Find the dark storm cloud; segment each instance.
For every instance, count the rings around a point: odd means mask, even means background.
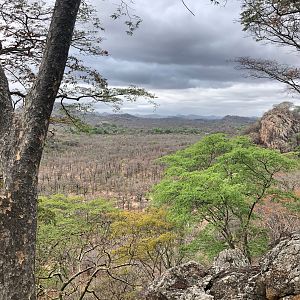
[[[180,89],[197,87],[202,86],[218,88],[229,84],[234,81],[241,81],[245,79],[230,65],[214,65],[210,66],[204,65],[190,65],[164,64],[141,62],[134,62],[126,60],[109,58],[101,60],[101,73],[106,74],[111,84],[118,85],[133,83],[138,85],[142,85],[148,88],[175,89]]]
[[[185,1],[197,16],[194,17],[184,8],[180,0],[136,0],[134,13],[142,17],[143,21],[140,28],[136,31],[132,37],[125,34],[126,27],[119,21],[113,21],[108,17],[115,10],[115,6],[108,3],[93,0],[97,6],[105,27],[103,47],[109,51],[110,55],[97,61],[86,57],[86,61],[91,65],[96,66],[112,85],[125,86],[132,84],[145,87],[156,92],[160,106],[158,113],[171,114],[177,110],[192,113],[199,108],[200,102],[202,111],[208,114],[246,113],[248,115],[258,114],[270,107],[272,103],[286,100],[287,95],[282,93],[282,86],[270,83],[260,84],[258,89],[258,83],[245,78],[242,73],[234,69],[234,64],[228,61],[236,57],[244,56],[276,58],[287,63],[295,63],[295,57],[285,49],[266,45],[259,45],[245,34],[238,22],[233,22],[239,18],[240,3],[233,0],[228,2],[225,7],[219,7],[209,4],[209,0]],[[146,104],[124,106],[123,110],[140,112],[151,108]]]
[[[239,2],[231,1],[224,7],[218,7],[210,5],[208,0],[197,1],[197,4],[189,3],[195,14],[195,18],[185,9],[179,0],[166,1],[156,0],[149,1],[143,0],[137,0],[135,5],[136,13],[142,17],[143,21],[141,26],[132,37],[125,34],[125,28],[121,21],[112,21],[106,17],[113,12],[114,6],[108,6],[103,14],[106,27],[105,40],[103,45],[111,54],[112,59],[104,60],[103,74],[115,82],[127,84],[132,81],[156,88],[191,88],[202,81],[206,86],[208,80],[214,87],[216,83],[244,80],[242,74],[234,69],[234,64],[227,61],[240,56],[252,56],[259,57],[263,54],[269,57],[277,56],[282,52],[270,47],[260,46],[251,39],[245,37],[240,25],[233,20],[239,18]],[[100,12],[102,3],[98,4]]]

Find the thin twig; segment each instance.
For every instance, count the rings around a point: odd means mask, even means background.
[[[186,4],[184,1],[185,0],[181,0],[186,9],[194,16],[195,16],[195,15]]]

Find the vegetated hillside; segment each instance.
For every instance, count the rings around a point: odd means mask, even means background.
[[[275,176],[274,170],[286,171],[292,169],[297,158],[290,158],[276,151],[262,148],[254,145],[245,137],[231,138],[222,134],[208,135],[199,142],[184,150],[167,156],[163,160],[175,165],[168,168],[166,176],[174,176],[170,181],[167,177],[160,184],[158,199],[152,191],[152,199],[163,200],[162,207],[154,206],[144,210],[144,204],[140,205],[141,210],[132,210],[136,201],[123,205],[119,200],[120,207],[125,209],[117,209],[114,202],[107,201],[109,193],[104,200],[95,196],[91,199],[75,196],[53,195],[42,197],[39,202],[39,232],[37,250],[37,280],[40,300],[51,299],[76,300],[84,294],[88,300],[89,295],[105,300],[120,299],[136,300],[146,298],[140,295],[141,290],[169,269],[177,266],[183,261],[200,258],[207,264],[212,261],[207,259],[216,255],[230,244],[234,244],[238,249],[240,244],[248,244],[251,258],[266,252],[267,242],[274,239],[273,222],[281,226],[278,231],[279,235],[291,229],[289,221],[282,223],[275,214],[264,215],[272,223],[261,223],[259,217],[249,219],[250,204],[258,203],[263,195],[278,196],[278,201],[285,196],[285,189],[279,185],[275,190],[269,183],[277,187],[280,179]],[[87,176],[88,180],[95,180],[96,193],[100,192],[102,187],[94,176],[105,172],[108,188],[114,191],[111,179],[119,183],[120,193],[125,188],[122,184],[125,180],[128,188],[141,178],[146,182],[151,178],[147,174],[156,174],[153,183],[159,178],[154,169],[149,170],[146,164],[151,160],[149,156],[175,151],[165,145],[185,149],[189,141],[183,142],[182,138],[189,138],[194,135],[123,135],[67,135],[59,137],[62,142],[51,144],[58,152],[48,149],[53,154],[50,158],[48,167],[57,159],[62,162],[58,154],[64,153],[65,157],[73,157],[67,165],[67,169],[62,170],[56,183],[65,185],[65,181],[71,180],[73,188]],[[149,299],[188,299],[188,293],[194,299],[201,294],[209,296],[213,293],[225,291],[234,296],[215,297],[206,299],[235,299],[236,287],[242,293],[245,284],[264,292],[259,286],[261,270],[256,267],[249,266],[247,252],[243,251],[244,255],[239,255],[247,269],[230,271],[231,288],[225,290],[223,282],[228,277],[223,277],[227,264],[239,267],[241,260],[235,265],[236,260],[223,258],[224,265],[216,265],[215,274],[223,276],[211,278],[207,268],[199,266],[204,273],[190,281],[195,264],[187,264],[174,270],[179,279],[170,289],[180,297],[184,294],[183,298],[169,297],[158,287],[158,294],[161,298],[155,298],[157,294],[150,290]],[[195,280],[205,287],[186,291],[185,287],[193,287]],[[93,149],[94,154],[84,161],[84,155]],[[133,166],[126,159],[120,159],[120,155],[124,157],[132,156]],[[296,216],[296,212],[289,214],[283,213],[295,225],[291,216]],[[105,154],[101,151],[103,144],[111,155]],[[166,209],[174,202],[175,210]],[[292,265],[292,279],[297,275]],[[82,162],[81,169],[76,166],[78,160]],[[169,282],[162,281],[163,286],[168,287]],[[130,167],[138,166],[142,172]],[[88,181],[85,187],[89,187],[92,181]],[[111,143],[109,148],[103,141]],[[284,261],[283,266],[290,267]],[[51,181],[50,175],[45,180]],[[57,172],[56,165],[52,170]],[[224,236],[227,232],[227,243]],[[105,164],[107,157],[111,159]],[[171,197],[164,197],[167,193]]]
[[[146,211],[129,211],[115,208],[113,203],[98,198],[87,201],[81,197],[76,196],[68,197],[61,195],[53,195],[48,197],[40,197],[39,206],[39,217],[36,273],[38,296],[38,300],[75,300],[82,299],[91,300],[95,299],[108,300],[134,300],[142,299],[137,294],[142,288],[165,270],[180,263],[183,255],[177,250],[182,241],[177,226],[167,218],[167,212],[163,209],[157,209],[153,208]]]
[[[292,191],[298,184],[295,166],[298,159],[296,154],[290,156],[254,145],[247,137],[231,137],[240,133],[240,129],[245,120],[238,117],[227,117],[221,120],[228,135],[222,133],[211,135],[206,134],[207,127],[199,127],[199,131],[169,132],[149,131],[150,126],[140,131],[138,127],[126,128],[106,120],[98,128],[91,123],[84,128],[88,134],[72,131],[65,125],[48,139],[45,154],[42,162],[39,183],[41,197],[39,203],[39,227],[37,251],[37,276],[39,300],[52,299],[75,300],[81,297],[110,300],[119,299],[137,300],[146,298],[140,295],[141,291],[167,270],[191,259],[200,261],[208,266],[219,252],[233,245],[245,254],[246,269],[234,271],[229,276],[234,281],[230,294],[235,296],[236,276],[241,276],[238,287],[253,283],[251,275],[259,279],[260,269],[248,265],[249,258],[257,261],[267,250],[268,244],[284,234],[299,228],[297,199]],[[176,271],[179,276],[179,292],[185,293],[182,299],[194,298],[202,294],[209,299],[223,299],[219,297],[212,298],[211,294],[227,289],[215,287],[225,276],[216,281],[209,279],[208,268],[200,266],[204,273],[204,282],[200,277],[198,282],[205,285],[204,291],[195,289],[189,280]],[[139,123],[141,118],[125,115],[119,119]],[[193,269],[185,268],[196,264],[184,264],[184,274],[193,274]],[[158,300],[151,290],[147,296]],[[160,129],[165,122],[164,118],[161,123],[155,119]],[[178,299],[172,294],[170,298],[162,293],[165,299]],[[226,274],[219,267],[215,274]],[[149,205],[148,198],[155,202],[155,206]],[[220,131],[213,127],[209,128],[213,131]],[[103,132],[103,124],[108,124]],[[192,290],[184,290],[191,285]],[[59,193],[66,195],[52,195]]]
[[[184,132],[184,130],[191,133],[193,128],[196,132],[205,134],[215,132],[224,132],[232,134],[236,134],[238,131],[255,122],[255,118],[240,117],[234,116],[227,116],[221,119],[190,119],[183,116],[157,117],[158,118],[148,117],[139,117],[128,114],[121,114],[101,115],[95,113],[91,114],[87,114],[83,115],[83,119],[89,124],[93,126],[100,127],[104,124],[111,124],[116,125],[126,130],[155,133],[155,130],[162,129],[165,133]]]

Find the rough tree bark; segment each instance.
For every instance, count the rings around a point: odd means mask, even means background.
[[[34,267],[36,232],[37,190],[37,176],[50,117],[57,92],[63,76],[76,18],[81,0],[56,0],[53,15],[48,34],[46,46],[37,77],[26,99],[26,105],[21,113],[14,113],[7,79],[0,64],[0,169],[3,173],[3,189],[0,196],[0,300],[31,300],[36,299],[34,274]]]

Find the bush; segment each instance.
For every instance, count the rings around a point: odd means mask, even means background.
[[[160,275],[165,269],[173,266],[180,262],[181,257],[178,251],[181,239],[177,228],[174,223],[167,220],[166,213],[160,209],[155,209],[144,212],[137,212],[123,211],[115,209],[112,203],[102,199],[98,199],[87,201],[79,197],[67,197],[63,195],[55,195],[48,197],[39,197],[39,214],[36,271],[38,294],[41,299],[50,294],[55,298],[64,299],[79,299],[86,294],[95,293],[100,299],[112,299],[116,297],[124,299],[134,299],[141,286],[154,279],[155,275]]]

